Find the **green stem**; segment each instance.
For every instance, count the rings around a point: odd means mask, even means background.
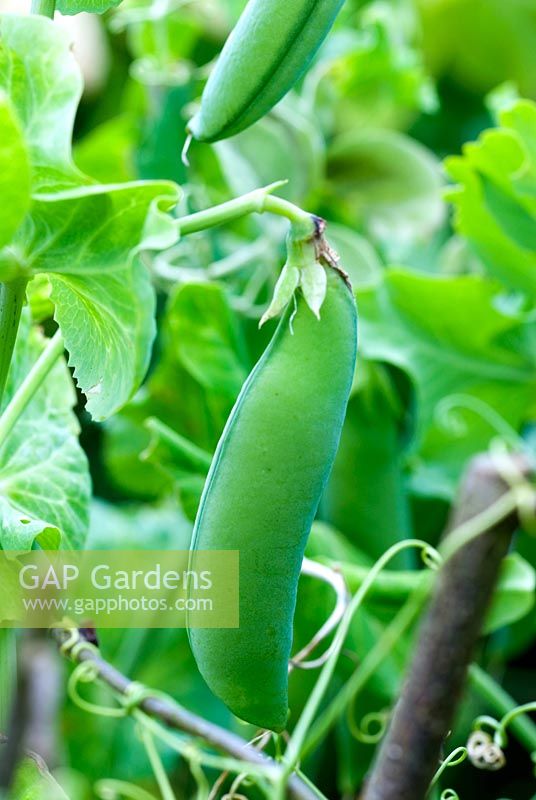
[[[55,335],[50,339],[46,347],[12,398],[10,402],[0,417],[0,444],[4,441],[11,431],[54,365],[63,353],[64,347],[61,335],[58,330]]]
[[[490,675],[474,663],[469,670],[469,682],[471,689],[479,695],[493,710],[499,720],[517,709],[518,704]],[[524,747],[530,752],[536,752],[536,724],[526,715],[515,716],[508,724],[508,727]]]
[[[140,456],[144,460],[149,458],[162,447],[164,457],[170,455],[176,463],[191,471],[195,471],[203,475],[207,475],[212,459],[212,455],[178,433],[155,417],[150,417],[145,420],[144,426],[151,435],[151,440],[147,448]]]
[[[276,196],[267,195],[265,201],[263,211],[264,211],[287,218],[292,223],[297,226],[304,226],[304,235],[310,233],[314,233],[315,229],[314,223],[311,215],[292,203]]]
[[[515,511],[518,504],[518,496],[515,490],[509,490],[487,508],[460,525],[446,537],[439,547],[439,551],[445,563],[452,558],[463,547]]]
[[[384,659],[391,648],[411,623],[421,608],[427,595],[430,584],[428,573],[422,574],[416,593],[401,610],[385,633],[357,671],[328,708],[316,722],[312,731],[307,735],[332,678],[338,658],[348,634],[353,617],[380,573],[394,556],[407,547],[417,547],[423,551],[431,548],[422,540],[406,540],[391,547],[368,572],[367,577],[353,598],[337,630],[330,657],[324,666],[298,721],[287,747],[284,759],[284,777],[289,777],[306,750],[310,750],[331,726],[341,711]],[[425,585],[426,592],[421,591]]]
[[[149,731],[142,725],[140,731],[141,738],[160,790],[163,800],[176,800],[175,795],[172,789],[158,752],[153,738]]]
[[[468,755],[467,748],[461,745],[454,750],[442,761],[433,778],[430,784],[430,789],[436,786],[444,772],[450,767],[463,763]]]
[[[201,762],[208,768],[236,773],[238,774],[244,771],[260,780],[274,780],[277,773],[277,766],[270,763],[262,764],[240,761],[231,756],[219,755],[207,752],[200,752]],[[156,738],[173,750],[179,753],[182,757],[187,758],[192,746],[189,741],[166,729],[158,722],[137,708],[131,715]]]
[[[385,660],[388,655],[415,621],[420,613],[430,593],[432,586],[429,573],[421,573],[421,581],[408,600],[398,613],[377,642],[348,681],[312,726],[301,750],[302,757],[311,751],[325,736],[332,726]]]
[[[404,602],[415,588],[420,578],[421,572],[417,570],[385,570],[378,575],[374,583],[370,588],[366,598],[370,601],[375,600],[394,605]],[[371,567],[362,566],[340,561],[327,561],[330,567],[340,570],[344,577],[349,590],[352,594],[360,588],[366,579]]]
[[[27,282],[26,279],[19,278],[11,282],[0,284],[0,408],[1,405],[11,362],[24,301]]]
[[[54,16],[55,8],[56,4],[56,0],[32,0],[31,13],[37,15],[41,15],[52,19]]]
[[[143,789],[132,784],[127,783],[123,781],[111,779],[98,780],[94,787],[94,792],[99,798],[120,797],[130,798],[130,800],[156,800],[155,796],[147,792]]]
[[[8,628],[0,629],[0,732],[7,732],[10,719],[16,684],[16,635],[14,630]]]
[[[304,782],[315,796],[320,800],[329,800],[308,777],[305,773],[304,773],[297,767],[295,771],[298,777]]]
[[[304,235],[312,235],[315,230],[315,224],[312,216],[298,207],[282,198],[271,196],[271,192],[282,186],[285,182],[277,182],[216,206],[178,219],[177,224],[181,236],[199,232],[220,225],[237,220],[249,214],[269,212],[285,217],[294,225],[304,230]]]

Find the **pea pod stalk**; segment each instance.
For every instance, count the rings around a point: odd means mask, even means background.
[[[203,92],[200,110],[190,122],[188,128],[192,136],[201,141],[213,142],[232,136],[247,128],[267,113],[292,87],[303,74],[332,26],[344,0],[250,0],[226,43]]]
[[[292,632],[298,582],[306,541],[336,454],[354,372],[357,342],[357,321],[354,297],[342,273],[326,265],[326,294],[318,319],[308,306],[300,289],[296,291],[295,302],[290,302],[268,347],[246,381],[232,411],[216,451],[201,500],[193,535],[193,568],[196,550],[238,550],[240,554],[240,626],[236,629],[190,629],[190,642],[199,668],[209,687],[237,716],[257,726],[281,732],[286,726],[288,713],[288,662],[291,654]]]

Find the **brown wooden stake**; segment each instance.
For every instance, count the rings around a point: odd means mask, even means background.
[[[404,687],[389,728],[362,796],[362,800],[424,800],[439,763],[441,748],[450,731],[463,689],[467,673],[498,575],[500,564],[507,552],[518,523],[518,512],[510,512],[500,521],[457,551],[442,568],[432,603],[419,634],[415,655]],[[473,460],[462,483],[461,491],[446,534],[490,507],[509,491],[510,487],[505,483],[503,466],[527,477],[530,468],[521,456],[502,456],[503,461],[500,470],[496,458],[483,454]]]

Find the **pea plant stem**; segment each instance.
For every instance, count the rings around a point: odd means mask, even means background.
[[[374,646],[368,653],[351,677],[310,728],[301,749],[301,756],[307,755],[319,744],[357,695],[361,691],[395,646],[411,627],[418,617],[429,595],[432,584],[429,574],[421,575],[421,580],[405,603]]]
[[[158,784],[162,796],[162,800],[176,800],[175,796],[164,768],[154,741],[153,737],[146,727],[140,725],[140,736]]]
[[[268,212],[285,217],[294,225],[304,230],[304,235],[314,234],[315,230],[314,218],[308,213],[291,203],[281,198],[273,196],[271,193],[282,186],[285,182],[278,182],[249,193],[208,209],[177,219],[177,226],[181,236],[198,232],[230,222],[235,221],[251,213],[261,213]]]
[[[516,710],[518,704],[488,673],[476,664],[472,664],[469,670],[468,677],[470,689],[480,697],[490,708],[499,719]],[[508,729],[529,752],[536,752],[536,724],[526,715],[520,715],[513,718],[509,724]]]
[[[389,605],[395,605],[405,601],[416,587],[419,580],[419,570],[385,570],[378,575],[374,583],[370,588],[366,598],[370,601],[376,600]],[[351,593],[355,593],[364,582],[370,570],[367,566],[356,565],[348,562],[333,561],[328,563],[334,568],[338,568],[341,572]]]
[[[323,668],[290,739],[284,758],[285,776],[290,775],[298,763],[303,754],[307,735],[333,675],[338,657],[341,651],[348,633],[352,619],[378,575],[394,556],[403,549],[407,547],[418,547],[422,549],[426,548],[426,543],[420,540],[408,540],[389,549],[369,571],[368,575],[349,605],[336,634],[331,655]],[[403,610],[405,615],[401,622],[400,613],[396,619],[403,627],[410,622],[413,617],[413,609],[409,615],[409,620],[405,618],[409,614],[406,605]],[[371,672],[380,663],[385,654],[382,654],[371,668]],[[324,725],[317,722],[317,726],[324,733]],[[387,644],[387,652],[393,644],[390,640]],[[331,721],[327,722],[326,730],[330,727]],[[280,786],[280,796],[283,791]]]
[[[0,284],[0,408],[2,407],[4,394],[13,355],[22,309],[24,303],[27,280],[18,278],[12,281]],[[16,687],[16,641],[14,631],[7,629],[0,631],[0,730],[5,730],[9,719],[14,691]]]
[[[441,747],[451,728],[457,705],[460,699],[473,653],[498,575],[499,569],[518,523],[518,515],[509,503],[500,504],[500,499],[512,494],[500,467],[490,455],[475,458],[470,464],[442,549],[448,556],[440,572],[432,603],[420,631],[413,661],[400,699],[395,708],[387,734],[380,747],[375,764],[363,795],[363,800],[425,800],[439,761]],[[518,471],[526,477],[529,473],[528,465],[519,457],[511,457]],[[451,534],[456,546],[448,545]]]
[[[48,17],[52,19],[54,16],[55,8],[56,4],[56,0],[32,0],[31,11],[32,14],[40,15]]]
[[[162,723],[171,729],[180,731],[207,743],[211,747],[243,762],[245,771],[249,764],[266,774],[275,775],[282,769],[272,760],[257,750],[240,737],[194,714],[175,703],[171,699],[158,696],[148,696],[139,702],[138,710],[134,710],[133,717],[139,722],[142,715],[153,721],[153,726],[149,728],[153,735],[162,739],[167,729],[163,727],[158,730],[158,723]],[[98,680],[109,687],[120,695],[127,696],[131,684],[130,680],[102,658],[98,652],[84,648],[78,650],[74,660],[79,663],[91,661],[96,669]],[[294,800],[316,800],[316,796],[305,783],[296,776],[292,776],[288,783],[288,795]],[[55,629],[52,634],[60,647],[68,641],[71,634],[63,629]],[[70,655],[69,649],[64,655]]]
[[[24,303],[27,280],[18,278],[12,281],[0,284],[0,407],[1,407],[19,325],[22,308]]]
[[[0,417],[0,444],[5,440],[45,379],[63,352],[64,348],[61,334],[58,330],[49,341],[46,347],[39,357],[26,377],[23,381]]]
[[[6,732],[10,717],[16,683],[16,648],[15,631],[8,628],[0,629],[0,732]]]

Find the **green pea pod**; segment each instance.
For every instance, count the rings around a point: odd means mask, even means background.
[[[291,301],[271,341],[245,383],[230,416],[214,456],[200,504],[193,535],[193,565],[196,550],[240,550],[240,627],[236,629],[190,629],[190,641],[199,669],[212,691],[239,717],[257,726],[280,732],[286,726],[288,711],[288,671],[297,588],[306,541],[336,454],[354,372],[357,341],[356,307],[352,293],[341,273],[328,267],[328,286],[319,321],[298,294],[296,310]]]
[[[305,71],[332,26],[344,0],[250,0],[226,43],[204,89],[200,110],[189,123],[188,130],[197,140],[212,142],[232,136],[247,128],[267,113],[292,87]]]

